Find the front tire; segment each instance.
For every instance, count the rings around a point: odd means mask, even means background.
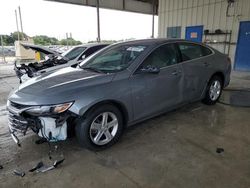
[[[111,146],[117,142],[122,134],[123,130],[123,120],[121,112],[114,106],[112,105],[106,104],[108,105],[97,106],[99,107],[95,108],[88,113],[87,113],[85,117],[80,118],[76,126],[76,135],[80,145],[94,151],[97,151],[105,149]]]
[[[223,86],[223,84],[222,80],[220,76],[215,75],[215,76],[212,77],[209,82],[206,90],[205,98],[203,99],[203,103],[204,103],[208,105],[212,105],[216,104],[216,103],[219,99],[221,95]]]

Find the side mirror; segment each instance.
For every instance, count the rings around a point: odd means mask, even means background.
[[[85,53],[84,55],[80,56],[78,60],[84,60],[86,57]]]
[[[145,67],[141,67],[139,70],[140,73],[148,73],[157,74],[161,71],[160,70],[158,67],[150,65],[149,65]]]

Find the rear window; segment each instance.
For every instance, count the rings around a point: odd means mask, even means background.
[[[191,43],[180,43],[179,46],[180,52],[181,50],[182,60],[185,61],[186,61],[198,58],[212,54],[212,51],[210,49],[200,45]]]

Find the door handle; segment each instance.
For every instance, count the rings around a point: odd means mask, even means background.
[[[172,75],[177,75],[182,73],[182,71],[180,70],[174,70],[172,73]]]
[[[208,67],[210,64],[211,63],[205,62],[203,63],[205,67]]]
[[[172,72],[172,75],[177,75],[178,74],[177,70],[176,70]]]

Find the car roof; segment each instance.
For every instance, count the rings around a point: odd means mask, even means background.
[[[162,38],[158,38],[156,39],[144,39],[134,40],[122,42],[117,43],[117,44],[121,44],[136,45],[148,45],[159,44],[169,42],[177,42],[186,41],[188,40],[180,39],[170,39]]]
[[[76,47],[88,47],[86,48],[92,47],[106,45],[107,46],[111,44],[107,43],[86,43],[88,44],[84,44],[75,46]]]
[[[133,45],[139,45],[152,46],[156,46],[167,43],[172,42],[184,42],[191,43],[203,46],[208,48],[214,51],[218,51],[213,48],[201,42],[197,42],[183,39],[172,39],[160,38],[157,38],[153,39],[146,39],[134,40],[122,42],[115,43],[112,45],[110,46],[114,46]]]

